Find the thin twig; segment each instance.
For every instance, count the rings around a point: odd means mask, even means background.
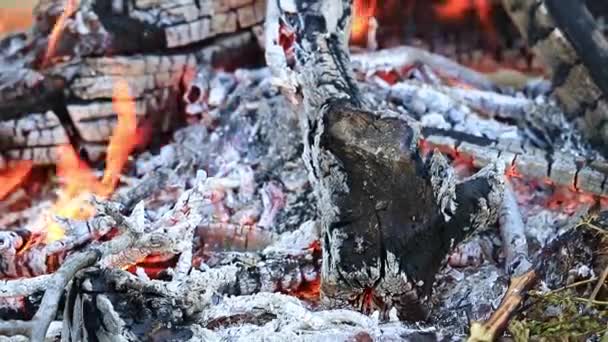
[[[594,302],[597,295],[608,277],[608,265],[606,265],[601,274],[596,285],[589,298],[589,302],[587,306],[588,307],[590,307],[593,303]]]
[[[535,270],[530,270],[520,276],[511,278],[511,282],[503,299],[499,307],[486,322],[482,323],[476,322],[472,323],[470,333],[469,342],[487,342],[494,341],[496,337],[504,330],[510,318],[524,299],[526,292],[537,281],[537,275]]]
[[[518,276],[524,274],[532,268],[532,264],[529,259],[527,241],[525,235],[525,225],[519,209],[514,191],[509,181],[505,179],[505,184],[503,201],[499,213],[499,222],[501,238],[503,246],[503,250],[506,256],[505,264],[507,272],[510,276]]]
[[[588,279],[580,281],[561,287],[550,291],[543,294],[541,295],[550,295],[569,289],[573,288],[590,283],[598,279],[596,278],[598,277],[593,277]]]

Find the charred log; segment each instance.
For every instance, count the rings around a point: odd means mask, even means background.
[[[386,314],[394,307],[402,319],[424,319],[427,315],[427,302],[435,274],[449,249],[475,229],[495,224],[503,186],[501,167],[490,166],[468,180],[458,184],[444,158],[439,153],[424,161],[419,155],[420,128],[417,123],[406,119],[382,118],[381,114],[367,110],[352,76],[346,44],[348,35],[351,9],[349,1],[274,1],[269,4],[266,30],[267,34],[266,46],[267,60],[292,100],[301,104],[301,123],[304,140],[304,158],[317,195],[323,231],[323,253],[322,294],[329,304],[335,306],[353,306],[365,311],[379,309]],[[280,34],[295,34],[294,46],[279,46]],[[290,68],[289,51],[294,51],[295,65]]]

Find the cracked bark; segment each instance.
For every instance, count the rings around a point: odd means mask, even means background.
[[[351,74],[347,45],[351,10],[349,1],[271,1],[268,5],[266,28],[266,46],[267,60],[284,91],[299,107],[304,140],[304,157],[317,196],[323,231],[322,295],[325,303],[331,306],[354,306],[364,311],[379,310],[385,315],[394,307],[402,319],[418,320],[427,317],[433,281],[443,259],[452,246],[476,229],[495,224],[497,217],[497,210],[502,199],[503,169],[494,163],[469,179],[457,182],[447,161],[437,153],[424,160],[419,153],[420,131],[418,123],[404,118],[390,118],[391,113],[376,113],[367,108]],[[285,32],[294,32],[295,64],[290,62],[283,51],[291,51],[291,47],[279,45]]]

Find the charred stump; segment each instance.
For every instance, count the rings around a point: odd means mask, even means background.
[[[424,319],[428,313],[428,301],[435,275],[450,248],[476,229],[492,225],[496,222],[503,191],[503,170],[493,163],[469,179],[457,183],[451,168],[442,155],[435,153],[426,159],[422,157],[419,146],[422,142],[418,123],[389,113],[377,113],[367,108],[351,74],[347,43],[349,34],[351,9],[349,1],[277,1],[269,2],[266,26],[266,59],[286,93],[300,108],[304,142],[304,158],[316,195],[323,235],[323,262],[321,291],[325,302],[332,306],[352,306],[368,312],[378,309],[385,314],[395,307],[401,319]]]

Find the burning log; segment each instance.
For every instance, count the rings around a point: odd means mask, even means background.
[[[552,72],[555,97],[559,100],[569,118],[575,122],[595,145],[605,153],[608,140],[608,131],[605,126],[605,114],[608,110],[608,75],[605,66],[608,62],[608,41],[582,1],[566,2],[549,0],[539,1],[517,0],[503,0],[504,6],[530,47],[536,50]]]
[[[300,105],[304,142],[304,157],[318,200],[323,232],[323,254],[322,295],[333,306],[354,306],[369,313],[376,308],[385,314],[394,308],[402,319],[421,319],[427,316],[426,305],[434,278],[442,260],[455,241],[460,241],[475,229],[494,224],[497,219],[497,210],[502,199],[503,171],[498,165],[487,167],[478,174],[460,183],[453,177],[453,172],[441,155],[435,154],[426,161],[419,156],[420,128],[418,123],[406,119],[389,118],[365,109],[365,104],[353,79],[347,48],[350,14],[349,2],[309,1],[275,1],[268,4],[266,51],[267,61],[289,98]]]
[[[165,130],[179,121],[181,89],[191,79],[198,63],[209,63],[227,68],[254,63],[259,59],[236,60],[231,57],[251,51],[253,56],[259,50],[256,35],[261,35],[261,23],[265,14],[265,2],[261,0],[249,1],[188,1],[178,3],[160,0],[129,3],[100,1],[84,2],[67,1],[73,8],[62,8],[64,1],[43,1],[35,10],[35,17],[40,18],[27,34],[9,36],[3,42],[3,76],[1,81],[0,153],[7,160],[32,160],[39,165],[57,162],[57,146],[72,142],[92,160],[99,158],[116,123],[116,112],[111,103],[113,85],[118,82],[126,82],[132,90],[132,97],[136,102],[138,121],[156,129]]]

